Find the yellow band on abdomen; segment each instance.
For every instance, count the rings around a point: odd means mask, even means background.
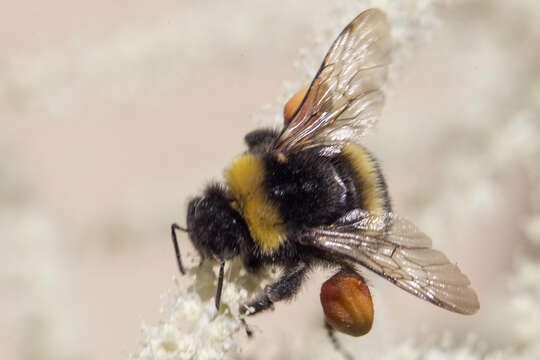
[[[343,147],[342,154],[348,158],[353,168],[355,175],[355,180],[359,189],[364,210],[374,212],[384,212],[389,209],[386,209],[387,199],[386,191],[384,183],[377,167],[377,164],[368,151],[359,145],[350,144]]]

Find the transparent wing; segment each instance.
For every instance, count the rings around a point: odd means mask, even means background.
[[[333,254],[353,261],[366,267],[414,295],[453,312],[464,314],[474,314],[480,307],[476,293],[470,286],[470,282],[466,275],[442,253],[431,248],[431,240],[408,221],[392,213],[376,214],[357,209],[350,212],[333,225],[312,229],[303,236],[301,242],[319,248]]]
[[[380,115],[384,101],[384,96],[381,88],[387,78],[387,67],[391,59],[391,39],[389,26],[384,13],[377,9],[370,9],[361,13],[345,28],[332,45],[299,108],[274,145],[275,150],[283,153],[296,149],[301,149],[319,145],[339,145],[361,136],[375,123]]]

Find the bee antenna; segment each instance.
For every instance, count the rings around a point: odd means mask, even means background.
[[[220,305],[220,302],[223,284],[224,274],[224,269],[225,261],[221,259],[219,274],[217,288],[215,302],[216,308],[219,312]]]
[[[183,266],[182,264],[180,252],[179,248],[176,234],[176,230],[180,230],[189,233],[189,229],[181,228],[178,224],[174,223],[171,226],[171,234],[174,247],[177,261],[179,269],[182,275],[185,275],[185,271]]]

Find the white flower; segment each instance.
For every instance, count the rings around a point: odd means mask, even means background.
[[[153,327],[144,326],[144,347],[137,356],[132,359],[146,360],[193,359],[222,359],[238,352],[237,343],[233,335],[243,327],[240,317],[240,306],[247,301],[249,292],[239,284],[243,283],[250,284],[253,280],[248,280],[249,275],[244,271],[237,270],[241,267],[240,261],[231,261],[228,265],[228,269],[223,286],[220,311],[216,310],[214,297],[216,289],[216,279],[213,264],[207,260],[202,266],[188,270],[188,275],[192,282],[189,286],[180,286],[177,282],[175,291],[169,292],[166,298],[166,304],[162,310],[163,318],[161,323]],[[260,286],[255,286],[251,290],[260,291]],[[234,279],[229,278],[229,274],[236,274]]]

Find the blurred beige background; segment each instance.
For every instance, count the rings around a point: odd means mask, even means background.
[[[5,313],[0,330],[0,357],[7,359],[123,359],[140,348],[140,322],[156,323],[159,319],[160,294],[165,293],[177,271],[168,229],[173,220],[183,224],[187,199],[201,191],[208,179],[219,179],[223,168],[243,149],[242,137],[263,116],[252,116],[268,104],[274,105],[286,86],[283,80],[304,81],[305,75],[294,66],[300,48],[308,47],[319,22],[331,21],[334,5],[324,1],[264,2],[157,1],[77,2],[54,0],[43,3],[28,0],[4,5],[0,18],[0,225],[2,294],[0,304]],[[537,254],[528,240],[538,235],[540,207],[538,183],[538,110],[540,106],[539,5],[535,2],[474,1],[447,2],[438,15],[439,25],[427,34],[413,34],[418,42],[400,68],[379,127],[365,141],[381,161],[397,211],[419,225],[468,274],[479,293],[482,309],[474,318],[450,314],[418,300],[372,276],[377,321],[370,335],[345,342],[368,349],[431,331],[481,334],[487,346],[511,341],[498,326],[512,317],[502,309],[508,303],[507,282],[523,253]],[[246,345],[245,358],[277,358],[279,353],[309,354],[305,341],[323,336],[318,292],[323,275],[315,275],[294,303],[277,305],[276,310],[253,320],[258,336]]]

